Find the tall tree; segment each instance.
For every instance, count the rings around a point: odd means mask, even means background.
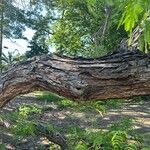
[[[31,48],[35,47],[35,44],[40,47],[41,45],[40,39],[45,39],[46,42],[48,35],[49,37],[49,44],[56,48],[57,53],[75,56],[79,56],[83,55],[87,57],[97,57],[105,54],[110,51],[116,50],[122,38],[127,37],[127,35],[123,28],[119,28],[117,32],[116,30],[118,25],[118,21],[121,16],[122,11],[122,7],[118,9],[119,1],[113,3],[107,0],[99,0],[95,1],[85,0],[81,1],[77,0],[59,0],[55,1],[41,0],[36,0],[31,3],[34,10],[28,13],[31,19],[29,22],[30,25],[36,32],[34,37],[30,43]],[[31,49],[32,54],[38,54],[38,49]],[[44,48],[45,46],[47,42],[42,43]],[[39,53],[40,55],[42,49],[40,48]],[[29,51],[27,54],[31,54]]]
[[[28,20],[26,23],[27,26],[35,31],[34,35],[32,39],[29,43],[29,46],[27,46],[31,49],[26,53],[27,57],[31,57],[35,55],[39,55],[43,53],[43,54],[48,53],[48,47],[49,47],[47,42],[48,38],[51,34],[53,34],[51,27],[51,23],[57,20],[57,14],[55,17],[54,9],[54,5],[55,1],[48,0],[38,0],[36,1],[32,0],[30,4],[30,9],[26,11],[26,17]]]
[[[69,55],[77,56],[78,55],[82,55],[90,57],[92,56],[97,57],[110,51],[117,49],[119,42],[120,44],[121,39],[127,37],[127,35],[124,29],[120,27],[117,31],[118,21],[121,16],[122,12],[122,7],[118,7],[119,3],[120,5],[122,4],[118,1],[114,3],[107,2],[109,1],[107,0],[99,0],[95,1],[85,0],[82,1],[78,0],[58,0],[57,2],[56,9],[59,10],[59,18],[53,25],[53,30],[54,34],[51,36],[50,41],[56,47],[57,51],[57,52]]]
[[[17,6],[15,5],[14,0],[1,0],[0,3],[0,67],[2,64],[3,42],[3,38],[25,38],[22,33],[25,29],[24,22],[25,24],[25,20],[24,11]]]

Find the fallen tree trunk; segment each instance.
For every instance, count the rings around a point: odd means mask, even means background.
[[[150,94],[150,57],[138,51],[130,52],[132,51],[121,52],[117,51],[117,52],[111,54],[97,59],[70,58],[66,57],[60,57],[56,55],[44,55],[39,57],[35,57],[29,60],[20,63],[16,65],[12,68],[5,72],[0,76],[0,107],[4,106],[8,102],[17,95],[27,93],[37,89],[42,89],[47,90],[72,99],[77,101],[84,100],[84,101],[91,100],[99,99],[118,98],[122,98],[141,95],[146,95]]]
[[[62,150],[64,150],[68,148],[68,145],[67,140],[65,136],[59,133],[55,133],[54,131],[51,131],[47,128],[48,127],[43,124],[39,123],[37,124],[35,124],[36,134],[39,135],[46,137],[48,140],[60,146]]]

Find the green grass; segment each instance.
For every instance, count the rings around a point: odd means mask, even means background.
[[[67,108],[72,107],[72,108],[77,106],[77,103],[66,98],[58,96],[58,95],[51,93],[47,91],[36,91],[32,94],[34,94],[38,100],[44,101],[48,103],[52,103],[51,102],[57,105],[58,105],[58,107],[59,109],[63,109]]]
[[[26,104],[24,105],[23,105],[19,107],[19,111],[18,112],[20,117],[25,118],[26,118],[31,114],[41,113],[42,110],[43,109],[36,105],[30,105]]]
[[[6,144],[3,144],[0,140],[0,150],[6,150],[5,145]]]
[[[122,108],[120,107],[124,104],[125,100],[126,99],[110,99],[105,101],[105,105],[107,108],[108,109],[115,109]]]
[[[70,108],[74,108],[81,111],[88,111],[94,109],[103,113],[105,113],[107,109],[111,109],[109,108],[115,109],[120,108],[124,102],[125,101],[120,99],[118,100],[114,99],[102,101],[100,99],[99,101],[87,102],[81,101],[83,102],[78,103],[63,97],[61,97],[55,94],[51,93],[47,91],[36,91],[33,93],[36,98],[42,101],[44,101],[48,103],[54,102],[53,103],[59,106],[58,107],[58,108],[63,109]]]
[[[20,106],[16,111],[12,112],[11,112],[2,116],[2,119],[11,121],[12,123],[12,125],[10,129],[10,132],[16,136],[17,138],[21,138],[32,135],[33,136],[35,131],[35,127],[34,125],[36,121],[37,120],[30,119],[31,116],[37,114],[41,113],[41,108],[35,105],[28,105],[27,104]]]
[[[55,94],[51,93],[47,91],[35,91],[34,93],[33,91],[34,97],[35,95],[37,99],[42,100],[48,102],[56,102],[62,99],[63,98]]]
[[[17,121],[11,128],[11,133],[13,134],[18,138],[22,138],[32,135],[30,136],[34,136],[35,130],[35,125],[34,127],[35,122],[34,121],[22,120],[17,120]]]
[[[61,99],[60,102],[59,100],[57,104],[59,109],[73,108],[77,108],[78,104],[77,103],[66,98],[63,98],[65,99]]]
[[[150,150],[150,146],[146,147],[141,150]]]
[[[134,120],[128,117],[124,117],[119,120],[110,125],[109,130],[114,130],[115,131],[119,130],[122,131],[126,131],[126,132],[133,129],[132,127],[133,121]]]

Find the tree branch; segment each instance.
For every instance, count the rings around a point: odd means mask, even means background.
[[[47,90],[58,94],[72,99],[78,101],[85,100],[83,101],[100,99],[117,98],[122,98],[141,95],[146,95],[150,94],[150,57],[138,51],[130,52],[132,51],[127,51],[122,53],[118,51],[109,55],[99,58],[95,59],[75,58],[62,57],[55,55],[44,55],[39,57],[35,57],[29,60],[20,63],[16,65],[12,68],[5,72],[0,76],[0,107],[4,106],[8,102],[17,95],[27,93],[37,89]]]

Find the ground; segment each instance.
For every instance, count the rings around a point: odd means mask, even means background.
[[[148,100],[143,101],[139,100],[130,99],[116,103],[111,101],[107,102],[108,107],[103,108],[103,104],[99,110],[96,106],[96,109],[91,109],[89,104],[85,109],[83,104],[80,110],[76,104],[65,101],[58,97],[57,101],[52,96],[51,100],[47,100],[48,98],[41,95],[37,92],[32,93],[25,95],[19,96],[14,99],[5,106],[0,112],[1,116],[8,114],[17,110],[21,105],[26,104],[30,105],[32,104],[42,108],[42,113],[37,114],[32,114],[31,118],[36,120],[40,122],[56,126],[62,134],[67,134],[67,132],[71,131],[73,127],[79,127],[85,130],[102,130],[100,129],[106,130],[113,123],[124,118],[133,119],[133,128],[135,132],[143,136],[145,145],[150,147],[150,101]],[[49,142],[45,137],[37,136],[29,136],[20,140],[16,139],[14,135],[7,129],[1,126],[0,127],[1,131],[0,132],[0,142],[4,144],[8,150],[22,150],[47,149],[45,148]],[[60,99],[61,103],[58,103]]]

